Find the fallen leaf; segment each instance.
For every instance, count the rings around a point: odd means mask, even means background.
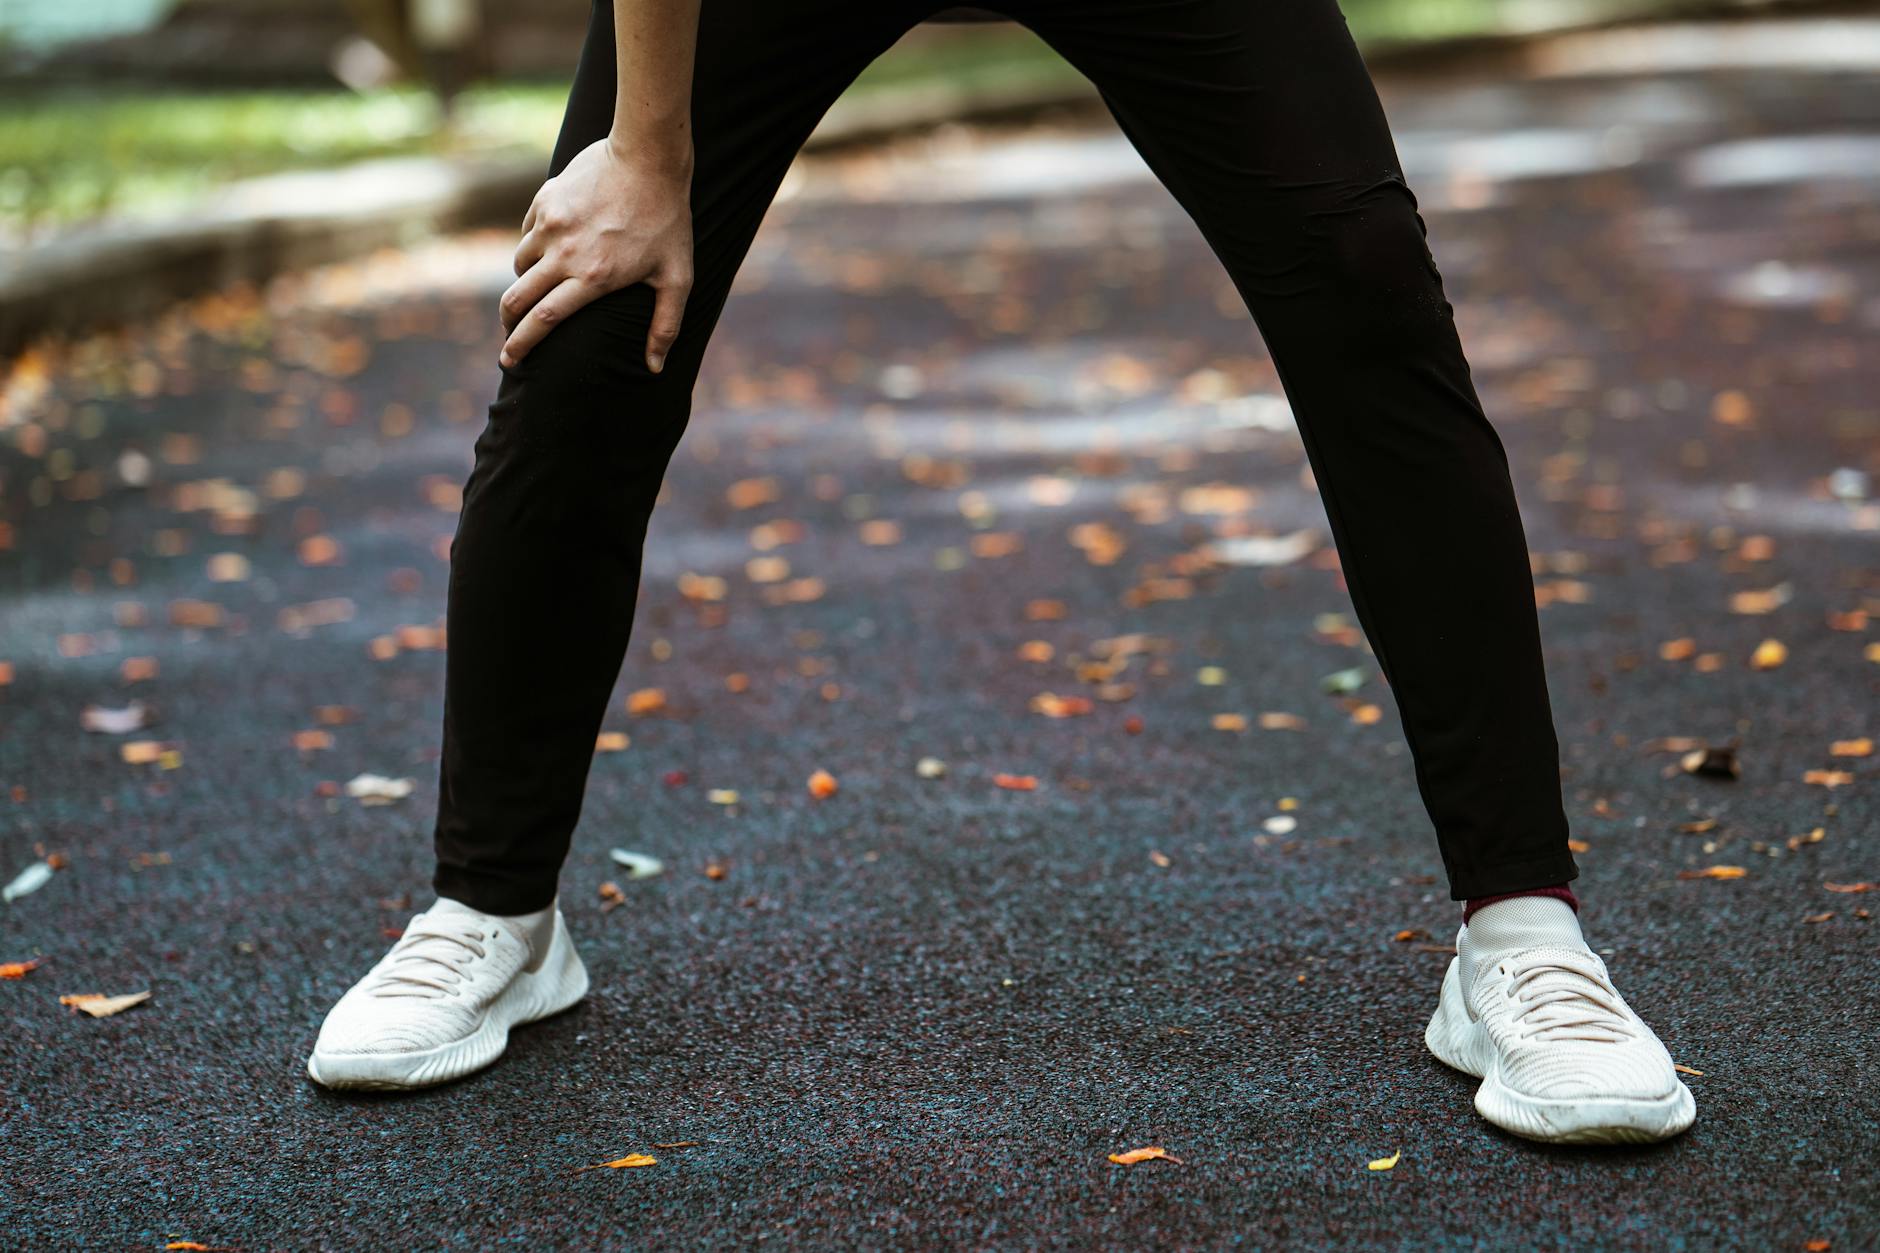
[[[1158,1146],[1150,1146],[1108,1155],[1108,1160],[1116,1164],[1125,1165],[1132,1165],[1151,1160],[1166,1160],[1174,1164],[1183,1164],[1180,1159],[1168,1153],[1166,1149]]]
[[[1828,922],[1835,916],[1833,911],[1807,915],[1803,917],[1802,921],[1806,924],[1819,924]]]
[[[148,1000],[153,996],[150,990],[114,996],[94,993],[65,995],[59,998],[61,1004],[83,1012],[95,1018],[109,1017]]]
[[[602,732],[597,735],[596,744],[596,752],[617,752],[624,751],[630,746],[630,739],[626,733],[616,732]]]
[[[700,1146],[703,1142],[687,1140],[688,1141],[664,1142],[655,1142],[650,1147],[663,1150],[687,1148]]]
[[[1829,750],[1832,757],[1866,757],[1873,753],[1873,739],[1863,737],[1858,739],[1837,741],[1832,742]]]
[[[1704,879],[1727,880],[1739,879],[1747,876],[1748,872],[1744,867],[1729,865],[1714,865],[1700,870],[1680,871],[1677,877],[1684,880]]]
[[[706,865],[703,872],[708,879],[719,881],[727,877],[729,869],[720,862],[712,861]]]
[[[1813,1238],[1806,1241],[1803,1247],[1806,1253],[1827,1253],[1832,1247],[1832,1241],[1826,1238]]]
[[[1354,692],[1364,684],[1367,672],[1362,668],[1353,667],[1331,673],[1321,678],[1320,683],[1322,690],[1335,694],[1348,694]]]
[[[1244,732],[1248,727],[1248,720],[1244,715],[1233,713],[1220,713],[1214,715],[1211,720],[1212,729],[1227,732]]]
[[[362,805],[370,806],[391,804],[408,797],[415,787],[415,780],[408,778],[394,779],[365,772],[355,777],[345,785],[346,794],[359,800]]]
[[[1399,1151],[1386,1158],[1375,1159],[1367,1162],[1367,1170],[1375,1172],[1391,1171],[1401,1160],[1402,1153],[1400,1149]]]
[[[41,860],[30,865],[22,871],[0,891],[0,899],[9,904],[19,898],[36,891],[47,883],[53,875],[54,868],[49,862]]]
[[[1830,788],[1852,784],[1856,778],[1851,772],[1834,770],[1809,770],[1804,772],[1803,781],[1808,784],[1824,786]]]
[[[654,877],[660,875],[665,869],[663,862],[651,856],[618,848],[610,849],[610,857],[613,862],[627,870],[627,877],[632,880]]]
[[[707,798],[709,803],[726,806],[736,805],[739,801],[740,795],[735,789],[708,789]]]
[[[109,708],[95,705],[87,706],[81,711],[81,726],[88,732],[117,735],[126,734],[146,726],[149,720],[149,707],[140,701],[134,701],[122,708]]]
[[[1078,696],[1060,696],[1050,692],[1045,692],[1031,698],[1030,707],[1032,711],[1054,719],[1060,719],[1087,715],[1093,712],[1094,704],[1089,698]]]
[[[808,778],[807,787],[813,798],[825,799],[836,794],[839,789],[839,784],[835,777],[825,770],[818,769]]]
[[[1706,1072],[1686,1066],[1682,1064],[1674,1064],[1674,1070],[1681,1073],[1697,1077],[1703,1077]]]
[[[1835,893],[1848,894],[1863,893],[1874,890],[1875,885],[1870,882],[1863,881],[1847,884],[1831,882],[1824,882],[1822,885],[1825,890]]]
[[[1304,719],[1294,714],[1274,711],[1261,713],[1258,720],[1261,728],[1265,730],[1304,730],[1307,724]]]
[[[1760,643],[1754,651],[1749,663],[1753,669],[1768,670],[1780,667],[1788,658],[1788,648],[1779,640],[1768,639]]]
[[[1249,536],[1218,540],[1207,545],[1205,550],[1212,559],[1226,565],[1249,567],[1274,567],[1292,564],[1312,553],[1320,544],[1316,533],[1310,530],[1300,530],[1285,536],[1273,537]]]
[[[1037,779],[1033,776],[998,773],[993,776],[994,785],[1005,790],[1032,791],[1037,788]]]
[[[624,893],[617,883],[610,880],[601,883],[598,887],[598,894],[603,902],[602,913],[608,912],[627,901]]]
[[[1169,868],[1172,864],[1171,859],[1164,853],[1158,850],[1152,850],[1149,855],[1151,862],[1160,868]]]
[[[938,779],[944,777],[947,771],[946,764],[940,759],[931,756],[921,758],[916,765],[916,774],[923,779]]]
[[[657,1159],[650,1154],[634,1153],[614,1160],[577,1168],[577,1172],[598,1169],[626,1169],[646,1167],[656,1164]]]
[[[634,691],[627,697],[626,708],[629,715],[642,716],[662,711],[666,708],[666,696],[662,689],[652,688]]]
[[[0,963],[0,979],[9,979],[13,980],[22,979],[29,973],[43,964],[44,958],[35,958],[22,962],[12,962]]]
[[[1685,754],[1680,761],[1681,768],[1687,773],[1708,777],[1735,779],[1739,776],[1740,770],[1734,746],[1697,748]]]

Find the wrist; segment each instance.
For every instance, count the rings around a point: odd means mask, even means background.
[[[634,133],[615,127],[608,135],[606,141],[610,155],[617,161],[637,169],[671,179],[689,181],[693,166],[693,151],[688,127],[674,127],[659,134]]]

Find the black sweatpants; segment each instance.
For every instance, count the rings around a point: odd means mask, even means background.
[[[1526,547],[1503,448],[1482,410],[1380,105],[1335,0],[1011,0],[997,7],[1034,30],[1093,81],[1131,141],[1197,223],[1245,300],[1277,365],[1322,496],[1357,612],[1396,698],[1455,898],[1464,899],[1574,879]],[[596,736],[629,640],[646,525],[669,458],[686,425],[700,360],[742,259],[788,165],[823,113],[862,68],[945,0],[704,0],[693,94],[695,281],[679,338],[658,376],[643,364],[654,293],[644,285],[621,289],[577,311],[504,376],[479,440],[451,558],[445,722],[436,838],[438,891],[495,914],[535,911],[551,901],[579,813]],[[556,171],[610,128],[616,88],[610,0],[598,0],[552,164]]]

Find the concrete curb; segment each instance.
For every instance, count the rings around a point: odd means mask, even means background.
[[[0,358],[17,352],[40,336],[75,333],[144,318],[179,300],[238,281],[260,283],[288,270],[327,263],[444,230],[519,222],[545,175],[542,156],[502,158],[400,158],[238,182],[190,216],[141,223],[105,222],[75,230],[24,254],[0,272]],[[1052,110],[1096,107],[1099,96],[1087,81],[1042,84],[1022,81],[968,89],[945,83],[881,93],[837,103],[810,139],[811,150],[870,142],[950,122],[981,122],[1032,117]],[[1610,18],[1545,29],[1367,48],[1366,59],[1377,73],[1449,72],[1461,68],[1518,70],[1534,47],[1556,37],[1643,23]],[[1787,0],[1740,0],[1670,15],[1673,21],[1838,10],[1842,4]]]

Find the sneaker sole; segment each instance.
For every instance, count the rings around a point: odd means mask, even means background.
[[[1453,958],[1444,979],[1439,1004],[1425,1032],[1426,1047],[1444,1064],[1483,1081],[1475,1096],[1474,1106],[1486,1120],[1512,1133],[1536,1141],[1567,1144],[1642,1144],[1668,1139],[1688,1129],[1695,1120],[1695,1098],[1681,1081],[1673,1092],[1661,1098],[1545,1099],[1525,1095],[1504,1084],[1498,1073],[1498,1060],[1485,1026],[1470,1019],[1462,1002],[1457,961]]]
[[[590,980],[559,915],[548,955],[537,971],[521,973],[487,1009],[483,1019],[473,1034],[423,1052],[371,1053],[339,1053],[314,1050],[307,1063],[308,1076],[329,1089],[383,1091],[424,1088],[456,1080],[489,1066],[506,1051],[510,1030],[564,1012],[586,997]]]

